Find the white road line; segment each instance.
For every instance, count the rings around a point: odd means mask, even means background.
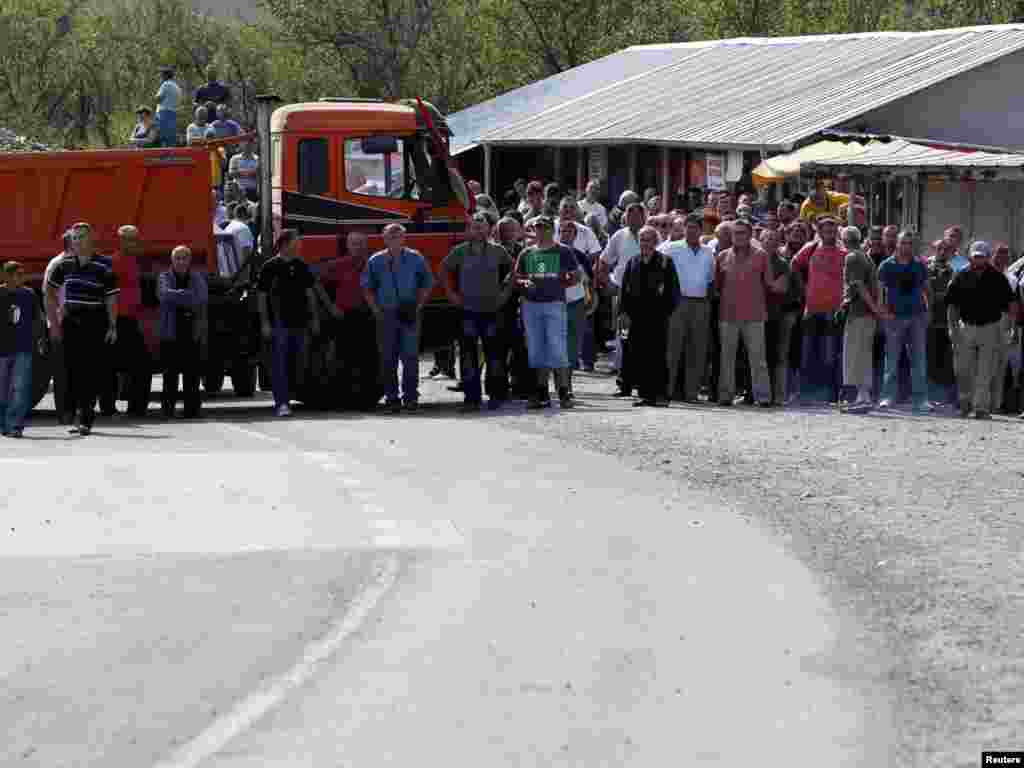
[[[218,426],[228,430],[237,432],[249,437],[259,439],[265,441],[288,445],[294,449],[295,447],[283,439],[255,430],[250,429],[227,423],[222,423]]]
[[[268,685],[252,692],[231,711],[215,720],[211,725],[167,760],[157,764],[156,768],[194,768],[223,749],[231,741],[251,728],[269,712],[281,704],[288,694],[305,684],[315,673],[320,665],[335,653],[346,640],[359,629],[381,599],[395,584],[399,571],[398,557],[390,556],[384,559],[374,580],[351,604],[348,611],[326,636],[308,646],[299,660],[287,673],[275,679]]]

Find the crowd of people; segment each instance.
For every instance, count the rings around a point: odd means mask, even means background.
[[[1020,410],[1021,345],[1018,280],[1024,260],[1011,264],[1008,245],[978,240],[965,247],[961,227],[951,226],[925,249],[913,233],[890,226],[842,226],[847,206],[862,203],[818,186],[809,198],[769,206],[749,195],[712,192],[666,214],[652,189],[646,198],[627,190],[610,210],[599,200],[600,184],[592,181],[581,197],[535,181],[518,185],[503,211],[471,181],[476,198],[465,239],[444,259],[436,276],[421,254],[407,245],[405,227],[391,223],[383,229],[384,249],[371,255],[366,233],[348,233],[344,256],[319,276],[300,258],[296,230],[279,232],[272,255],[254,277],[262,336],[268,345],[275,414],[289,416],[308,344],[330,326],[360,406],[397,412],[418,410],[422,311],[439,279],[453,309],[447,335],[453,342],[465,410],[498,409],[511,399],[526,399],[528,409],[575,406],[574,372],[592,371],[603,349],[620,398],[634,398],[636,406],[664,407],[673,402],[778,407],[800,403],[832,403],[854,414],[907,402],[920,414],[945,403],[979,419]],[[145,360],[138,267],[141,234],[130,224],[119,228],[119,249],[109,257],[94,253],[90,225],[79,222],[65,234],[65,250],[51,261],[45,273],[45,323],[49,331],[58,415],[79,436],[91,433],[96,406],[112,414],[117,390],[110,368],[98,364],[115,345],[121,358]],[[157,281],[163,416],[173,417],[182,381],[185,417],[201,413],[200,371],[208,346],[208,292],[205,271],[192,268],[190,249],[180,246]],[[4,435],[21,436],[29,406],[34,323],[41,321],[17,263],[4,264],[0,285],[8,317],[0,327],[0,413]],[[236,205],[230,224],[251,234],[248,201],[239,184],[226,186]],[[144,416],[148,406],[148,387],[124,393],[130,415]],[[444,374],[446,344],[442,346],[432,375]]]
[[[671,402],[772,406],[828,402],[855,414],[908,402],[918,414],[949,404],[979,419],[1020,410],[1021,345],[1018,280],[1024,260],[1011,264],[1008,245],[978,240],[965,247],[962,227],[951,225],[941,238],[923,247],[915,233],[893,226],[843,226],[852,204],[856,221],[864,222],[863,200],[829,190],[820,180],[810,196],[769,206],[754,195],[711,192],[685,198],[678,209],[666,212],[653,189],[641,196],[626,190],[611,211],[599,200],[600,184],[592,180],[581,197],[562,193],[556,184],[520,181],[505,197],[501,212],[490,196],[479,194],[471,241],[501,246],[509,256],[510,276],[503,281],[490,275],[488,299],[504,306],[493,315],[503,349],[486,353],[492,380],[505,380],[535,408],[548,403],[548,369],[553,370],[562,407],[573,405],[572,374],[576,369],[594,370],[595,352],[609,342],[619,397],[636,397],[636,406],[666,406]],[[477,407],[478,353],[478,309],[463,309],[473,333],[463,334],[460,347],[467,408]],[[481,243],[472,262],[449,259],[448,275],[457,285],[476,262],[504,263]],[[543,259],[544,297],[553,304],[539,314],[531,281],[537,259]],[[450,289],[452,302],[463,304],[458,289]],[[504,387],[495,385],[493,399],[500,403]],[[443,356],[432,373],[444,374]]]

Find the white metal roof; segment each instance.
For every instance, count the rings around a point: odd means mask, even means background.
[[[855,173],[889,172],[897,175],[924,174],[949,174],[962,177],[968,170],[978,180],[989,178],[1024,180],[1024,154],[993,151],[989,149],[974,149],[969,147],[927,143],[926,140],[916,140],[895,137],[888,141],[868,141],[859,153],[837,153],[834,158],[822,157],[801,164],[801,171],[825,170],[830,172]]]
[[[684,144],[695,147],[789,151],[794,143],[935,84],[1024,49],[1024,25],[1003,25],[917,32],[890,32],[774,38],[746,38],[667,45],[637,46],[509,93],[450,117],[459,152],[480,142],[497,145]]]

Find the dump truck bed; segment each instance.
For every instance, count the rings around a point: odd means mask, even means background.
[[[128,223],[138,227],[145,249],[140,271],[153,271],[169,263],[169,253],[174,246],[184,244],[192,249],[194,265],[216,271],[215,254],[213,249],[210,150],[206,148],[177,148],[173,149],[76,151],[45,153],[0,153],[0,261],[19,260],[37,285],[50,258],[62,251],[62,234],[72,224],[82,220],[92,225],[98,253],[108,254],[117,247],[117,228]]]

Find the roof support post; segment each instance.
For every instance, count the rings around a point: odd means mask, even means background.
[[[493,179],[492,160],[492,145],[484,143],[483,147],[484,163],[484,177],[483,184],[485,193],[494,199],[492,192]]]
[[[669,146],[663,146],[661,149],[661,167],[662,171],[661,186],[661,213],[667,213],[669,209],[669,199],[671,178],[670,155],[671,150]]]
[[[642,197],[644,190],[637,190],[638,170],[638,147],[635,143],[628,146],[628,188]]]
[[[576,176],[576,184],[577,192],[580,198],[584,197],[585,190],[585,186],[587,182],[585,175],[585,154],[586,150],[584,146],[579,146],[576,151],[577,153]]]
[[[257,108],[257,125],[259,149],[261,160],[260,167],[260,176],[261,192],[263,203],[259,206],[260,218],[260,246],[257,258],[250,273],[255,276],[257,267],[270,256],[273,246],[274,233],[273,228],[273,173],[275,162],[272,149],[271,118],[276,105],[281,101],[275,94],[261,94],[256,96]]]

